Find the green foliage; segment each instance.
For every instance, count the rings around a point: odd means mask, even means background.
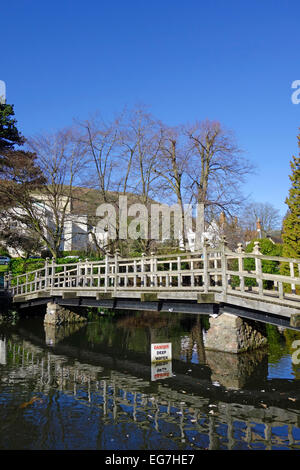
[[[278,244],[275,244],[267,238],[263,239],[256,239],[251,241],[246,247],[245,252],[250,254],[253,250],[254,246],[254,242],[259,242],[260,246],[260,250],[262,254],[272,256],[281,256],[282,254],[282,245]]]
[[[291,164],[292,173],[290,178],[292,185],[289,191],[289,196],[285,201],[288,206],[288,213],[283,222],[283,243],[284,247],[283,252],[283,257],[300,258],[300,157],[293,157]],[[298,139],[298,144],[300,148],[300,133]]]
[[[10,261],[9,269],[12,273],[13,276],[18,275],[33,271],[40,269],[44,267],[44,260],[40,259],[31,259],[15,258]]]
[[[283,240],[283,257],[300,259],[300,157],[293,157],[290,163],[292,173],[289,178],[290,178],[292,184],[285,202],[288,206],[288,212],[283,222],[283,232],[282,236]],[[280,270],[281,274],[286,275],[290,275],[289,263],[282,263]],[[295,276],[299,275],[297,264],[295,267]],[[290,291],[290,286],[285,284],[285,290]],[[298,140],[298,145],[300,148],[300,134],[297,136]]]
[[[13,274],[11,275],[16,276],[20,275],[40,269],[44,267],[44,260],[40,259],[31,259],[15,258],[10,261],[9,267],[9,271]],[[30,281],[34,280],[34,274],[32,274],[28,276],[28,281]],[[15,285],[16,280],[12,279],[12,285]],[[25,275],[23,279],[23,277],[21,278],[21,282],[25,281]]]
[[[258,241],[260,244],[260,251],[263,255],[270,256],[282,256],[282,252],[283,248],[281,244],[275,244],[268,239],[254,239],[246,246],[245,253],[252,253],[254,246],[254,242]],[[280,274],[280,266],[279,262],[275,261],[267,260],[262,260],[262,272],[272,274]],[[255,271],[255,259],[250,257],[244,259],[244,270],[249,271]],[[249,287],[252,286],[256,286],[256,279],[248,277],[250,278],[245,277],[245,285]],[[273,281],[263,281],[263,289],[273,289]],[[232,276],[231,284],[234,288],[234,286],[238,286],[240,281],[238,276]],[[238,260],[233,260],[230,269],[238,271]]]
[[[282,256],[282,245],[278,244],[275,244],[268,239],[257,239],[250,242],[247,246],[245,250],[246,253],[251,253],[253,250],[255,241],[259,241],[260,245],[260,251],[263,255],[270,256]],[[275,261],[267,260],[262,260],[262,272],[272,274],[280,274],[279,263]],[[244,266],[245,270],[255,270],[255,259],[251,258],[246,258],[244,262]],[[263,281],[263,289],[273,289],[273,281]],[[249,286],[257,285],[255,279],[247,278],[245,284]]]

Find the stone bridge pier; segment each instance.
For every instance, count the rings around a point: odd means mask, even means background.
[[[87,321],[87,319],[83,312],[87,310],[79,307],[66,308],[52,302],[48,302],[46,312],[44,319],[44,324],[55,325],[67,324],[74,323],[83,323]]]
[[[210,316],[210,327],[206,335],[205,345],[205,349],[233,353],[239,353],[260,348],[267,344],[266,329],[265,324],[251,320],[242,318],[232,314],[225,312],[215,318]]]

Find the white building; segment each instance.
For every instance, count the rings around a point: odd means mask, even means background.
[[[214,219],[210,224],[207,225],[206,229],[200,236],[200,243],[203,244],[205,239],[210,246],[214,247],[218,246],[221,239],[221,232],[220,227]],[[195,250],[196,238],[197,234],[189,228],[187,235],[187,247],[185,247],[182,237],[180,240],[179,245],[182,250],[185,250],[186,248],[192,252],[196,251]]]

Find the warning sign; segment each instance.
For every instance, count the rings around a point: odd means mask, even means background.
[[[154,363],[166,361],[171,361],[172,359],[172,343],[153,343],[155,344],[151,344],[151,363]]]

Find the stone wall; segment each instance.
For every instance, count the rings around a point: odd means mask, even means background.
[[[87,318],[83,315],[83,311],[79,308],[79,309],[72,308],[72,310],[63,307],[54,303],[50,302],[47,305],[46,313],[44,319],[44,324],[59,325],[67,323],[71,323],[86,322]]]
[[[265,346],[267,343],[265,324],[261,323],[239,317],[235,315],[226,313],[223,313],[216,318],[210,317],[210,327],[206,335],[205,344],[205,349],[234,353],[238,353],[255,349]]]

